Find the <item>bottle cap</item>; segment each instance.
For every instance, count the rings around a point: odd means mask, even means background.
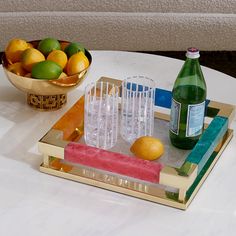
[[[200,54],[198,49],[193,47],[187,49],[186,57],[190,58],[191,59],[195,59],[200,57]]]

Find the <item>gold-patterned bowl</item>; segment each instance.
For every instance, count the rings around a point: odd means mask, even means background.
[[[16,74],[11,72],[7,69],[10,63],[6,58],[5,53],[3,53],[2,59],[2,63],[4,71],[9,81],[18,89],[27,94],[27,102],[30,106],[44,111],[48,111],[60,109],[64,105],[66,104],[67,98],[67,93],[75,88],[81,84],[84,79],[92,61],[92,57],[88,50],[85,49],[85,54],[89,61],[89,66],[82,71],[76,74],[59,79],[53,80],[43,80],[25,77]],[[35,41],[30,42],[36,49],[40,40]],[[70,42],[64,41],[58,41],[61,43],[68,43]]]

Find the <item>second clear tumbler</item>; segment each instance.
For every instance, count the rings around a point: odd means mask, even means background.
[[[123,139],[130,143],[134,142],[138,137],[145,136],[152,136],[153,132],[154,120],[154,108],[155,86],[155,82],[151,79],[147,77],[143,76],[134,76],[130,77],[123,81],[122,86],[122,93],[121,116],[121,135]]]

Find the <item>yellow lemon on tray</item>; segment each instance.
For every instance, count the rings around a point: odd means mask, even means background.
[[[71,56],[68,61],[66,69],[68,75],[72,75],[80,72],[86,69],[89,65],[89,61],[88,59],[82,51]]]
[[[154,160],[160,158],[164,152],[164,146],[162,142],[158,139],[150,136],[143,136],[139,138],[131,145],[130,151],[137,157],[146,160]]]
[[[60,50],[52,50],[54,51],[50,52],[47,58],[47,60],[50,60],[55,62],[63,68],[61,69],[64,69],[67,63],[67,57],[66,53]]]
[[[21,57],[21,61],[24,69],[28,71],[29,72],[31,72],[33,66],[37,63],[45,60],[45,58],[43,54],[38,50],[34,48],[28,48],[22,53]]]
[[[29,46],[25,40],[19,39],[12,39],[8,44],[5,50],[6,57],[9,62],[12,63],[19,62],[21,57],[22,52],[28,48]]]

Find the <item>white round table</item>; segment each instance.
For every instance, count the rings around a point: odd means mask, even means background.
[[[43,158],[37,150],[37,142],[51,127],[71,106],[81,95],[86,84],[103,76],[120,79],[133,75],[145,75],[156,80],[157,87],[171,90],[175,79],[184,61],[160,56],[137,53],[113,51],[91,51],[93,59],[92,65],[87,77],[81,86],[68,94],[68,104],[60,110],[53,112],[40,112],[32,109],[25,103],[26,96],[11,85],[0,67],[0,203],[0,235],[13,236],[18,235],[29,236],[59,236],[63,235],[70,236],[87,235],[85,236],[102,235],[106,236],[131,235],[139,236],[148,235],[198,235],[228,235],[235,235],[236,229],[236,190],[235,186],[236,174],[236,138],[234,137],[223,153],[213,170],[203,185],[188,209],[184,211],[142,200],[75,182],[44,174],[38,171]],[[202,67],[207,85],[209,99],[225,103],[236,104],[236,79],[208,68]],[[230,126],[236,130],[236,118]]]

